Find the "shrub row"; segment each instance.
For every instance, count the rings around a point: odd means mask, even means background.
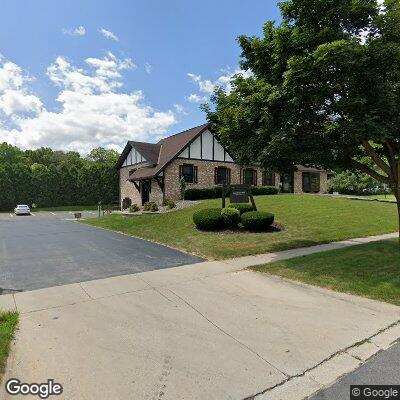
[[[206,188],[202,189],[196,188],[185,189],[185,200],[197,200],[217,198],[222,198],[222,187],[216,186],[217,187]],[[253,195],[276,195],[279,191],[277,187],[271,186],[252,186],[251,191]]]
[[[263,231],[268,229],[274,221],[274,215],[270,213],[258,211],[247,211],[240,215],[240,211],[233,207],[228,207],[223,209],[219,208],[209,208],[197,211],[193,215],[193,221],[198,229],[205,230],[217,230],[226,227],[232,228],[238,226],[239,222],[246,228],[253,231]]]

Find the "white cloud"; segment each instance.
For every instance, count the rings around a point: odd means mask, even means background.
[[[245,71],[238,68],[234,70],[229,68],[221,70],[222,74],[216,80],[212,81],[208,79],[202,79],[201,75],[197,75],[193,73],[186,73],[197,86],[198,86],[199,94],[192,94],[186,98],[187,101],[195,103],[201,103],[207,101],[209,97],[214,91],[218,87],[222,87],[228,94],[231,90],[231,80],[235,75],[240,74],[246,78],[253,74],[249,71]]]
[[[42,103],[39,98],[29,93],[26,85],[33,80],[28,75],[24,75],[21,68],[16,64],[6,60],[0,56],[0,112],[1,112],[8,116],[12,116],[12,114],[16,112],[23,113],[28,113],[32,112],[37,113],[42,109]]]
[[[150,74],[152,72],[152,68],[153,68],[151,64],[147,62],[145,64],[145,69],[146,73]]]
[[[55,149],[74,150],[85,153],[94,147],[101,146],[108,148],[121,149],[127,140],[155,140],[164,134],[166,130],[176,123],[175,113],[170,110],[159,111],[146,104],[144,94],[139,90],[127,93],[122,91],[122,71],[133,68],[134,64],[130,59],[119,59],[110,53],[103,58],[86,58],[87,69],[79,68],[60,56],[47,69],[48,77],[60,90],[56,99],[60,106],[58,111],[51,111],[45,108],[39,98],[29,93],[27,88],[28,82],[25,78],[20,67],[12,63],[4,62],[0,68],[0,85],[7,86],[0,94],[0,108],[4,112],[0,117],[0,139],[23,148],[36,148],[42,146],[49,146]],[[33,115],[26,112],[36,113]]]
[[[196,83],[198,84],[199,88],[200,91],[204,93],[210,94],[214,91],[215,87],[215,85],[209,80],[202,80],[201,76],[200,75],[196,75],[192,73],[188,73],[187,75]]]
[[[102,27],[99,31],[104,37],[111,40],[118,41],[119,39],[114,33],[110,31],[103,28]]]
[[[186,100],[192,103],[202,103],[206,101],[207,101],[208,98],[205,96],[200,96],[197,94],[196,94],[193,93],[186,97]]]
[[[56,58],[55,62],[48,67],[47,74],[52,82],[59,86],[69,89],[86,93],[105,92],[118,88],[122,86],[121,77],[121,71],[134,68],[135,64],[128,58],[122,60],[118,59],[109,51],[107,56],[101,59],[90,57],[85,60],[86,64],[94,69],[94,74],[88,74],[85,70],[72,66],[65,58],[60,56]]]
[[[29,113],[29,112],[38,113],[41,111],[43,105],[40,99],[34,95],[28,94],[24,91],[19,90],[7,89],[0,97],[0,109],[8,116],[13,114],[22,112]]]
[[[182,105],[178,104],[173,104],[173,106],[178,114],[188,115],[187,114],[187,113],[185,109]]]
[[[83,36],[86,34],[86,30],[84,26],[79,26],[75,28],[63,28],[62,31],[64,34],[72,36]]]

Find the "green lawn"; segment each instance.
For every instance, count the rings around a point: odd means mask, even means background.
[[[33,212],[38,211],[86,211],[97,210],[99,206],[95,205],[75,205],[71,206],[66,206],[48,207],[32,209]]]
[[[206,232],[198,231],[194,226],[192,220],[193,212],[201,208],[221,206],[221,199],[203,201],[198,206],[164,214],[149,215],[127,218],[117,215],[84,220],[80,222],[122,232],[161,243],[193,253],[211,259],[218,259],[262,253],[312,245],[351,238],[397,231],[396,205],[387,203],[355,201],[344,198],[339,198],[309,195],[290,195],[258,196],[255,199],[258,209],[274,213],[277,221],[284,225],[284,230],[280,232],[260,233],[236,232]]]
[[[373,195],[367,196],[374,199],[385,200],[395,201],[396,200],[394,195],[392,194],[388,194],[386,195],[383,194],[379,195]]]
[[[18,312],[0,312],[0,381],[5,368],[8,354],[9,352],[9,348],[10,342],[13,338],[16,327],[18,323]]]
[[[251,268],[255,270],[331,289],[337,291],[349,293],[400,305],[400,247],[397,239],[383,241],[315,254],[272,263]]]

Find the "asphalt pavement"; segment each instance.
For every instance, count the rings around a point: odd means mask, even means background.
[[[350,385],[400,385],[400,343],[398,342],[387,350],[378,353],[372,357],[364,364],[349,374],[343,377],[330,387],[319,392],[310,398],[310,400],[350,400]]]
[[[30,216],[16,216],[12,214],[4,213],[0,214],[0,295],[16,291],[23,291],[90,280],[171,267],[203,261],[201,258],[144,240],[81,224],[73,221],[73,212],[35,212]],[[84,212],[82,217],[96,217],[96,212]]]

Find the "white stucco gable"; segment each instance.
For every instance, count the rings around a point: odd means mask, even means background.
[[[212,161],[234,162],[234,161],[227,151],[218,141],[212,133],[208,129],[203,132],[190,144],[184,148],[178,156],[179,158],[190,159],[194,159]]]
[[[122,165],[123,167],[133,165],[147,161],[136,149],[132,147],[132,148],[126,157]]]

